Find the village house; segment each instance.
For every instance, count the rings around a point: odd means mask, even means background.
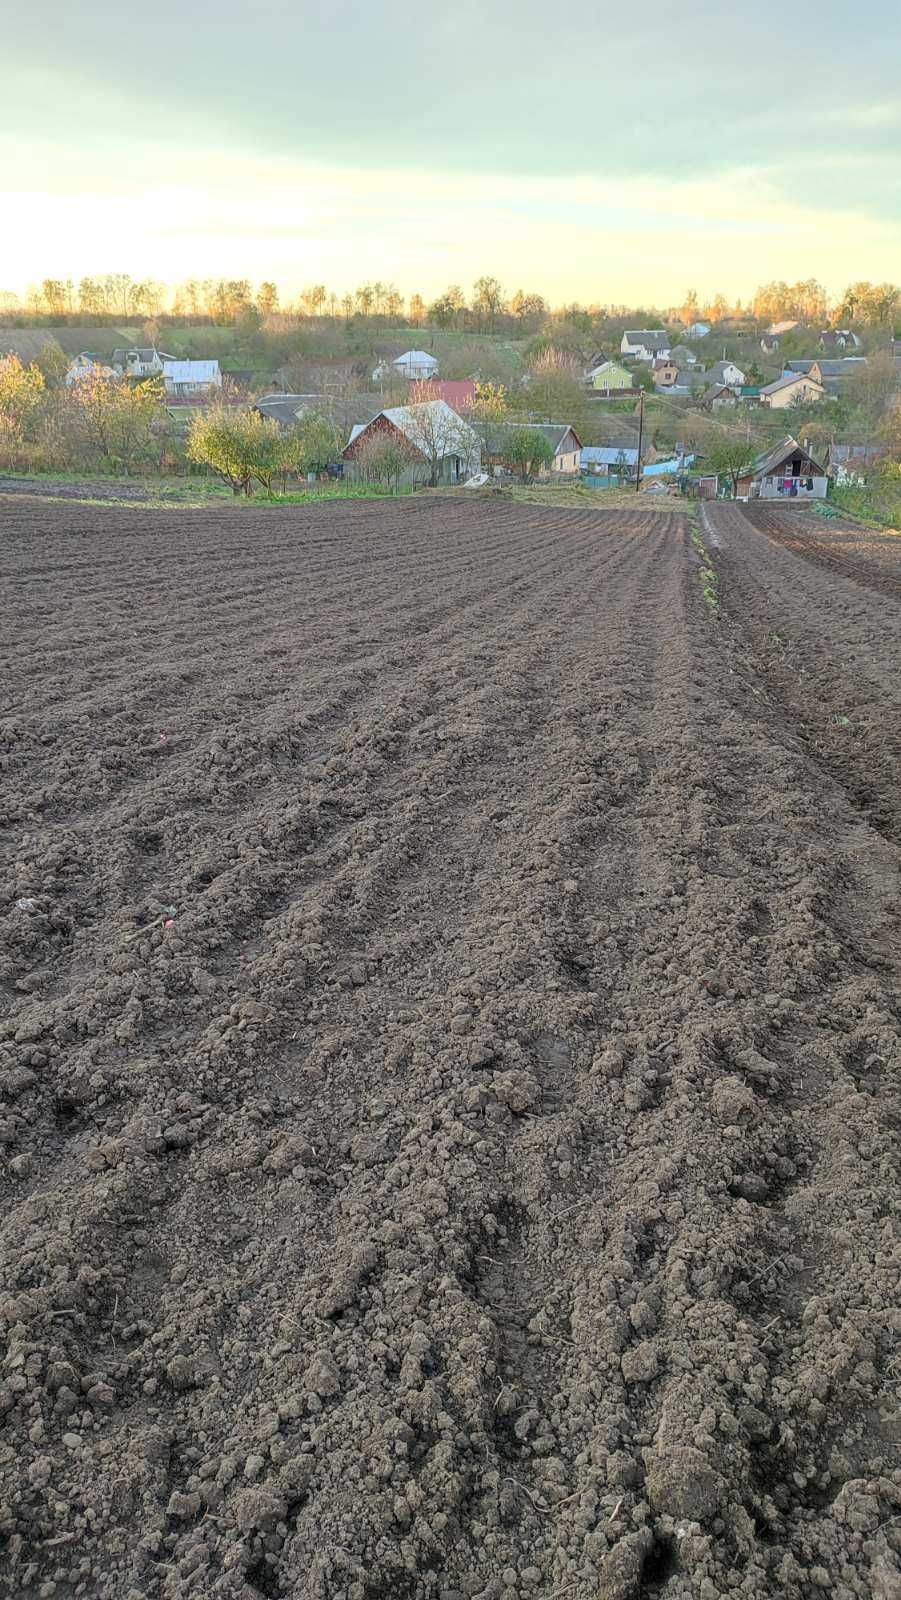
[[[421,350],[411,349],[392,359],[382,358],[372,373],[373,382],[380,382],[392,374],[414,382],[438,377],[439,364],[436,358],[429,353]]]
[[[783,409],[799,403],[819,401],[826,398],[826,388],[812,374],[787,372],[770,384],[761,387],[760,400],[762,404],[772,409]]]
[[[656,357],[667,357],[671,352],[671,339],[664,329],[648,330],[635,329],[623,331],[620,348],[621,354],[650,364]]]
[[[743,499],[824,498],[827,492],[827,471],[793,437],[788,436],[781,444],[757,457],[750,470],[738,480],[737,491],[738,497]]]
[[[656,387],[664,389],[669,388],[676,382],[678,375],[678,366],[671,356],[655,358],[652,364],[652,375]]]
[[[687,345],[679,344],[673,348],[670,354],[672,359],[681,367],[693,366],[697,364],[697,355]]]
[[[221,389],[222,377],[218,360],[187,360],[163,359],[162,371],[167,399],[188,400],[211,394],[213,390]]]
[[[256,400],[251,409],[259,415],[277,421],[282,430],[288,430],[295,426],[306,410],[318,408],[324,401],[324,397],[319,394],[272,393],[260,397]]]
[[[585,382],[593,392],[612,393],[619,391],[631,391],[634,385],[633,375],[622,365],[612,360],[601,359],[598,363],[587,368],[585,374]]]
[[[834,359],[822,357],[818,359],[811,368],[809,375],[818,381],[824,383],[828,391],[838,394],[846,382],[858,376],[868,365],[867,357],[855,356]]]
[[[802,374],[821,384],[829,395],[836,397],[843,393],[849,381],[858,375],[868,365],[866,357],[856,357],[830,358],[822,357],[811,360],[789,361],[786,365],[786,372]]]
[[[779,336],[791,332],[800,326],[797,320],[786,319],[772,323],[766,331],[770,335],[774,335]]]
[[[112,356],[112,366],[118,376],[141,379],[148,379],[162,374],[164,362],[174,360],[175,358],[152,347],[137,347],[129,349],[123,347],[115,349]]]
[[[828,471],[838,485],[861,486],[866,484],[870,468],[884,452],[884,447],[860,441],[850,442],[833,442],[829,447],[828,460]]]
[[[539,473],[539,477],[550,477],[559,474],[578,474],[582,447],[581,440],[570,425],[555,423],[526,423],[505,424],[505,431],[509,432],[524,428],[543,433],[554,450],[553,463],[547,467],[542,467]]]
[[[777,352],[780,348],[781,336],[767,332],[761,335],[759,342],[762,352],[766,354],[772,354]]]
[[[686,337],[696,340],[702,339],[710,334],[711,328],[711,323],[701,320],[690,324],[685,330]]]
[[[700,397],[700,404],[704,409],[715,410],[726,408],[733,408],[738,404],[740,390],[735,387],[720,383],[714,383],[707,388]]]
[[[724,358],[714,363],[704,374],[705,380],[708,385],[717,384],[739,387],[745,382],[745,374],[733,361]]]
[[[351,481],[361,481],[367,476],[367,458],[383,439],[404,444],[409,457],[406,467],[395,476],[398,483],[417,485],[426,483],[432,478],[443,485],[461,483],[481,471],[481,450],[478,438],[473,430],[446,401],[439,399],[411,405],[383,409],[367,423],[355,425],[343,453],[344,477]]]
[[[684,397],[692,395],[703,376],[692,367],[678,369],[674,381],[666,391],[669,396],[676,397]]]
[[[847,351],[861,349],[862,341],[856,333],[848,329],[822,330],[819,337],[819,345],[825,352]]]
[[[797,359],[788,361],[785,367],[786,372],[800,373],[809,375],[818,381],[822,381],[828,377],[837,378],[853,376],[868,364],[866,357],[857,357]]]
[[[66,372],[64,381],[66,385],[70,386],[88,376],[100,377],[111,380],[115,378],[116,374],[112,366],[102,357],[95,353],[83,351],[73,358]]]
[[[477,384],[473,379],[457,380],[428,379],[419,381],[412,386],[410,398],[412,404],[438,399],[443,400],[455,410],[459,415],[464,416],[467,409],[472,406],[476,398]]]

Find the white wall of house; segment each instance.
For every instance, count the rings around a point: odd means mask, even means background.
[[[630,343],[624,331],[621,342],[621,353],[642,361],[651,362],[655,359],[660,358],[667,359],[670,354],[670,347],[665,347],[660,349],[650,350],[642,343]]]
[[[173,361],[163,362],[163,375],[166,394],[171,397],[184,398],[209,392],[213,389],[221,388],[222,378],[218,360],[190,361]]]
[[[438,361],[424,352],[408,352],[394,361],[393,366],[401,375],[414,381],[422,381],[436,376],[438,371]]]
[[[162,372],[163,364],[159,356],[154,354],[154,358],[148,361],[143,360],[136,356],[128,358],[126,368],[127,375],[131,377],[147,378],[157,375]]]
[[[795,490],[793,495],[781,487],[787,480],[784,474],[767,474],[759,483],[759,498],[778,500],[826,498],[828,482],[826,476],[815,476],[809,479],[803,478],[792,478],[791,483]],[[808,481],[813,486],[809,489],[805,488]]]

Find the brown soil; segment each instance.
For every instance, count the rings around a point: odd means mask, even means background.
[[[162,483],[158,485],[146,481],[104,477],[91,480],[0,476],[0,497],[19,496],[71,500],[113,500],[128,503],[175,499],[179,497]],[[190,492],[191,480],[185,480],[183,492]]]
[[[856,563],[824,569],[728,506],[703,513],[719,579],[720,613],[705,611],[686,517],[678,512],[583,512],[447,501],[351,503],[297,512],[153,512],[0,500],[5,710],[0,728],[0,1345],[0,1592],[29,1599],[221,1600],[716,1600],[725,1596],[896,1600],[901,1590],[897,1193],[901,1068],[898,756],[901,620],[896,591],[861,582]]]
[[[901,532],[889,529],[874,532],[849,519],[834,518],[828,521],[814,512],[794,511],[776,506],[755,505],[746,508],[744,513],[756,528],[767,533],[770,538],[815,563],[833,570],[879,592],[901,597]]]

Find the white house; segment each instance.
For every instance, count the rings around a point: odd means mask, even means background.
[[[163,359],[162,372],[167,397],[174,399],[190,398],[202,394],[209,394],[212,390],[221,388],[222,378],[218,360],[175,360]]]
[[[158,351],[152,347],[137,347],[128,349],[123,347],[113,350],[112,365],[117,375],[143,379],[151,378],[162,374],[164,362],[176,359],[163,352]]]
[[[65,374],[65,382],[69,387],[88,375],[112,379],[116,377],[116,373],[111,365],[98,355],[86,351],[80,353],[73,358]]]
[[[732,361],[725,358],[716,362],[705,374],[705,379],[709,385],[715,384],[720,385],[741,387],[745,382],[745,373]]]
[[[373,379],[377,382],[384,378],[390,370],[402,377],[414,381],[422,381],[436,378],[438,374],[439,364],[436,358],[428,352],[412,349],[395,358],[392,362],[380,361],[373,373]]]
[[[624,330],[620,348],[622,354],[649,363],[656,358],[667,358],[671,353],[671,338],[664,329],[651,330]]]

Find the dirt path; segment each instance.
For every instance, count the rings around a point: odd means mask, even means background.
[[[810,559],[733,507],[709,511],[722,611],[705,611],[684,516],[552,510],[433,501],[242,516],[20,504],[0,509],[6,712],[0,727],[0,1129],[1,1149],[0,1592],[24,1596],[351,1600],[712,1600],[732,1595],[898,1599],[901,1572],[895,1204],[900,1096],[897,755],[901,614],[893,593]]]

